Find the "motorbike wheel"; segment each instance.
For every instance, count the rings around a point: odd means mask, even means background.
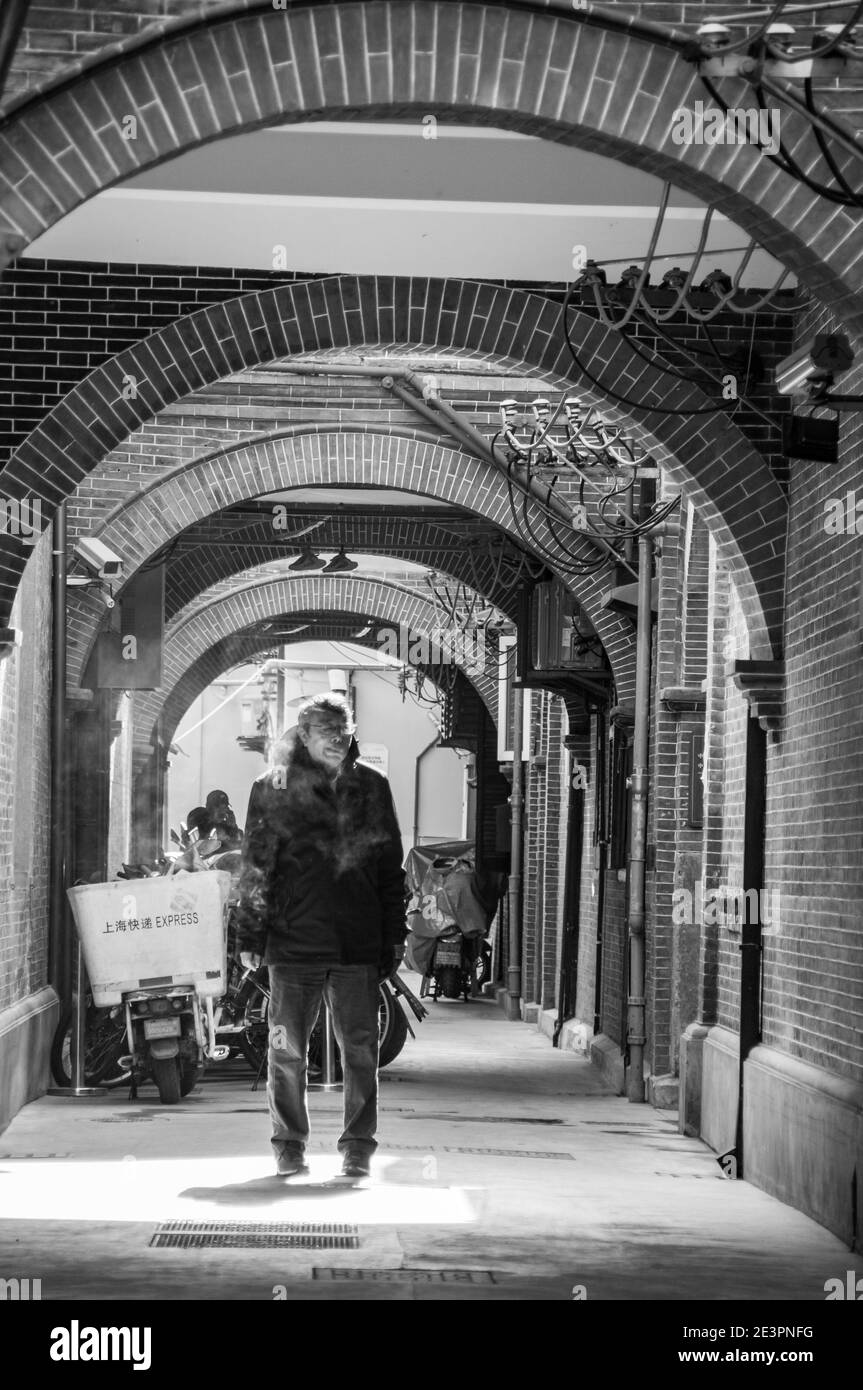
[[[379,1067],[386,1066],[396,1058],[403,1048],[408,1034],[407,1020],[395,994],[383,982],[380,987],[379,1028]],[[323,1040],[323,1010],[315,1025],[310,1040],[308,1059],[310,1072],[321,1072],[323,1064],[322,1046]],[[340,1081],[343,1076],[340,1053],[336,1043],[336,1077]]]
[[[408,1025],[402,1006],[392,991],[382,985],[380,1016],[381,1023],[379,1061],[379,1067],[386,1066],[396,1058],[404,1047],[408,1034]]]
[[[235,1009],[237,1017],[243,1021],[243,1031],[236,1035],[241,1053],[255,1073],[265,1076],[267,1071],[268,1039],[268,1010],[266,997],[256,985],[253,979],[248,979],[237,994]]]
[[[199,1064],[188,1062],[181,1065],[180,1076],[180,1095],[184,1097],[192,1091],[202,1076],[203,1069]]]
[[[127,1053],[126,1032],[122,1009],[115,1016],[112,1010],[90,1007],[85,1022],[85,1042],[84,1085],[115,1087],[130,1081],[130,1072],[119,1065],[118,1058]],[[71,1087],[71,1041],[73,1022],[73,1010],[71,1004],[64,1012],[53,1039],[50,1058],[52,1074],[58,1086]]]
[[[440,966],[435,972],[436,986],[436,996],[441,995],[450,999],[457,999],[462,995],[463,989],[461,971],[457,966]]]
[[[178,1058],[151,1058],[151,1064],[153,1078],[159,1093],[160,1103],[165,1104],[176,1104],[181,1098],[181,1079]]]
[[[488,981],[490,972],[490,951],[481,947],[478,951],[477,955],[472,965],[472,973],[475,986],[479,991]]]

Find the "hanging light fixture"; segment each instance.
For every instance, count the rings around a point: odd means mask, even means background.
[[[324,567],[323,573],[335,573],[352,571],[358,568],[358,562],[351,560],[345,553],[344,546],[336,553]]]
[[[292,571],[297,572],[307,572],[321,569],[325,562],[312,550],[310,546],[306,546],[298,558],[290,564],[288,568]]]

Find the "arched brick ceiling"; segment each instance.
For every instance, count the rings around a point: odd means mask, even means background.
[[[28,243],[74,207],[128,175],[221,135],[277,122],[317,119],[386,119],[434,113],[438,120],[495,125],[595,150],[670,179],[728,215],[786,264],[846,322],[861,326],[863,304],[853,232],[860,222],[792,180],[748,145],[677,145],[668,138],[673,113],[703,96],[695,66],[682,60],[678,47],[610,10],[556,12],[541,4],[488,5],[424,0],[347,0],[274,9],[271,0],[249,0],[234,17],[206,14],[178,31],[145,35],[122,50],[103,53],[80,73],[69,72],[43,94],[23,103],[0,123],[0,225]],[[807,122],[783,116],[783,143],[805,168],[810,161]],[[728,104],[749,104],[750,86],[726,84]],[[119,125],[127,113],[139,117],[137,139],[123,139]]]
[[[115,515],[115,521],[99,533],[100,539],[126,560],[128,573],[134,573],[183,529],[240,500],[293,487],[363,485],[414,491],[476,513],[505,533],[518,537],[511,517],[504,477],[491,465],[459,449],[405,438],[394,430],[387,434],[328,426],[316,431],[305,428],[263,444],[242,446],[231,453],[204,460],[197,467],[154,488]],[[634,690],[634,652],[631,624],[601,606],[607,584],[606,571],[569,582],[606,649],[621,699],[631,698]],[[103,601],[83,591],[71,599],[68,608],[68,680],[73,687],[79,683],[104,612]],[[553,549],[556,543],[537,507],[530,503],[528,513],[539,536]],[[583,539],[578,544],[586,559],[594,560],[597,552]]]
[[[513,566],[518,564],[518,551],[499,534],[481,527],[477,519],[459,526],[403,515],[392,517],[377,512],[357,517],[350,513],[333,518],[322,511],[319,517],[324,523],[292,543],[274,534],[270,513],[244,514],[228,509],[181,533],[179,551],[175,541],[167,549],[165,616],[167,621],[205,589],[242,571],[281,560],[307,543],[317,552],[329,552],[343,546],[352,559],[361,554],[384,555],[406,559],[469,585],[478,586],[480,593],[515,618],[517,608],[514,593],[495,593],[495,565],[482,548],[482,539],[500,538],[499,551],[507,552]],[[288,534],[309,525],[312,517],[308,511],[297,511],[288,515]]]
[[[557,307],[535,295],[471,283],[329,277],[323,280],[283,286],[196,313],[117,356],[74,390],[23,443],[7,469],[7,489],[42,490],[50,508],[122,438],[172,400],[256,361],[275,359],[286,354],[389,338],[396,332],[419,336],[418,351],[442,343],[491,353],[526,368],[537,367],[579,381],[560,334]],[[681,382],[670,385],[667,375],[637,357],[619,335],[580,313],[573,324],[583,352],[603,376],[646,403],[643,415],[610,407],[598,393],[578,382],[582,397],[631,429],[693,502],[716,537],[719,554],[732,571],[748,623],[752,656],[769,656],[780,647],[786,500],[765,462],[724,413],[690,418],[650,413],[650,402],[691,409],[705,402],[700,390]],[[16,574],[26,560],[25,549],[15,538],[6,537],[7,566],[0,587],[10,607]],[[174,517],[182,521],[187,507],[179,481],[165,492]],[[137,399],[124,399],[122,382],[130,372],[140,384]],[[372,471],[362,481],[381,484]],[[593,626],[600,627],[586,600]],[[138,541],[128,537],[134,555]]]
[[[218,596],[202,595],[198,603],[179,615],[164,635],[162,686],[151,692],[143,692],[135,699],[135,759],[138,767],[152,751],[151,732],[173,690],[197,660],[225,638],[274,619],[308,613],[351,615],[359,625],[371,616],[396,628],[402,623],[417,632],[433,632],[440,622],[433,604],[421,595],[378,581],[351,582],[342,576],[305,575],[262,583],[253,583]],[[494,718],[497,696],[497,671],[483,675],[466,672]]]

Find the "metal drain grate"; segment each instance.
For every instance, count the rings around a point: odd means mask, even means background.
[[[491,1123],[502,1124],[553,1125],[557,1126],[565,1124],[561,1118],[486,1115],[480,1114],[466,1115],[449,1112],[424,1112],[420,1114],[412,1114],[410,1118],[420,1120],[444,1120],[448,1122],[482,1124]]]
[[[333,1249],[355,1249],[359,1247],[358,1226],[349,1224],[272,1222],[268,1223],[242,1222],[219,1223],[211,1222],[171,1221],[158,1226],[149,1243],[150,1247],[170,1248]]]
[[[27,1152],[19,1153],[5,1152],[0,1154],[0,1160],[52,1160],[66,1158],[71,1156],[69,1152],[59,1152],[41,1153]]]
[[[520,1159],[534,1159],[576,1161],[575,1155],[567,1152],[551,1151],[516,1150],[500,1148],[411,1144],[397,1143],[384,1143],[381,1148],[387,1153],[414,1152],[424,1154],[473,1154]]]
[[[312,1280],[321,1281],[343,1280],[392,1283],[426,1283],[495,1284],[497,1280],[492,1272],[485,1270],[402,1268],[396,1269],[319,1268],[315,1266],[312,1271]]]

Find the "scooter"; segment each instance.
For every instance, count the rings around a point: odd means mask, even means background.
[[[139,989],[124,995],[126,1033],[130,1054],[118,1060],[129,1068],[133,1091],[144,1079],[153,1078],[162,1104],[174,1104],[191,1091],[201,1076],[205,1059],[223,1061],[229,1054],[229,1049],[216,1043],[212,1004],[210,997],[204,1001],[206,1008],[202,1011],[200,998],[193,984]]]
[[[421,996],[431,994],[435,1001],[442,996],[449,999],[464,998],[465,1002],[479,994],[481,986],[490,978],[491,949],[485,936],[465,936],[456,924],[444,930],[436,939],[431,963],[421,989]]]
[[[174,1104],[191,1091],[202,1075],[205,1060],[223,1061],[229,1056],[230,1048],[217,1040],[212,997],[202,998],[193,984],[164,985],[154,982],[153,986],[132,991],[123,996],[129,1054],[118,1059],[130,1070],[133,1093],[141,1081],[153,1078],[162,1104]],[[172,874],[185,865],[182,859],[167,863],[167,873]],[[197,868],[199,861],[195,847],[190,845],[185,853],[197,862],[188,866]],[[214,863],[200,863],[203,868],[215,867]]]
[[[268,1012],[270,994],[266,966],[254,969],[238,967],[229,980],[229,992],[218,1002],[216,1010],[217,1035],[220,1040],[239,1050],[256,1073],[256,1083],[267,1070],[269,1033]],[[416,1036],[399,1001],[403,1000],[418,1022],[428,1016],[428,1012],[406,984],[396,973],[380,983],[379,1030],[379,1066],[383,1068],[395,1059],[404,1047],[408,1034]],[[308,1061],[310,1076],[319,1073],[323,1062],[323,1024],[320,1016],[313,1029],[309,1044]],[[340,1076],[340,1060],[337,1047],[336,1066]]]

